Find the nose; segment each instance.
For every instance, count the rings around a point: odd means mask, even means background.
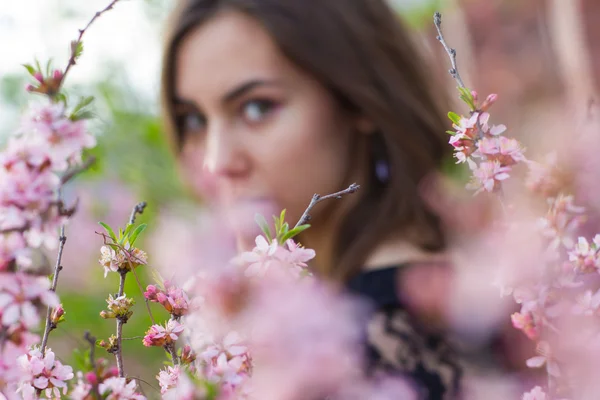
[[[244,156],[243,145],[234,135],[222,129],[216,127],[208,131],[205,146],[204,169],[216,177],[227,177],[231,178],[241,176],[246,173],[248,166],[248,159]]]

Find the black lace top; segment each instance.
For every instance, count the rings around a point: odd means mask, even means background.
[[[457,398],[462,369],[458,366],[458,358],[443,337],[425,333],[399,300],[396,287],[396,274],[404,265],[363,272],[351,280],[348,284],[350,291],[365,297],[373,303],[373,313],[367,328],[367,348],[370,361],[369,373],[383,372],[402,375],[412,380],[419,394],[419,399],[428,400],[444,400]]]

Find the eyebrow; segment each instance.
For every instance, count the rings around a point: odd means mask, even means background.
[[[223,97],[223,103],[229,103],[233,101],[237,98],[241,96],[255,88],[261,86],[268,86],[277,85],[278,83],[277,81],[258,79],[254,79],[240,85],[229,92]]]
[[[253,79],[242,84],[236,87],[224,95],[222,99],[222,103],[230,103],[241,96],[257,87],[264,86],[272,86],[280,84],[278,81],[271,80],[257,79]],[[182,98],[175,96],[173,100],[177,106],[189,106],[197,108],[196,104],[194,101]]]

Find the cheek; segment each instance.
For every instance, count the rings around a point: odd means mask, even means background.
[[[290,220],[299,218],[312,197],[314,193],[328,194],[342,189],[349,165],[350,129],[349,124],[335,114],[331,108],[315,106],[309,109],[301,110],[291,110],[280,119],[271,143],[269,152],[263,158],[271,167],[268,173],[272,189],[281,206],[287,209]]]

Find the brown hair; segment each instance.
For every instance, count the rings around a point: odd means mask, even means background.
[[[427,250],[441,250],[444,246],[444,238],[438,218],[431,212],[419,194],[419,185],[422,179],[439,168],[449,149],[445,134],[447,123],[439,107],[445,97],[441,85],[436,87],[409,35],[397,17],[384,0],[183,0],[173,14],[164,55],[162,97],[165,121],[177,148],[181,149],[184,139],[176,127],[173,109],[175,62],[179,44],[187,33],[223,9],[234,9],[256,18],[270,34],[281,50],[290,60],[316,78],[347,106],[360,112],[371,120],[378,129],[377,137],[383,143],[390,172],[389,181],[384,184],[378,183],[374,170],[370,172],[370,182],[359,191],[360,199],[343,219],[335,242],[334,261],[328,270],[319,272],[330,278],[345,280],[360,270],[370,252],[392,232],[399,232],[416,245]]]

